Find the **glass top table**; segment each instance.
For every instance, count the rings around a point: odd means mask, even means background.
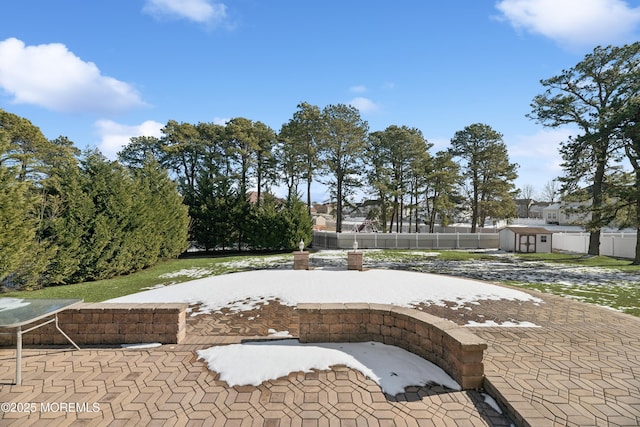
[[[26,333],[50,323],[55,322],[56,329],[77,349],[80,349],[59,326],[57,314],[67,309],[82,303],[83,299],[32,299],[0,298],[0,329],[14,328],[16,337],[16,385],[21,385],[21,365],[22,343],[22,335]],[[29,325],[41,321],[43,321],[33,326],[23,330],[23,326]]]

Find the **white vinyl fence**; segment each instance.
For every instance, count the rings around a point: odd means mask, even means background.
[[[611,256],[625,258],[635,258],[636,233],[602,233],[600,240],[600,255]],[[558,250],[581,253],[587,253],[589,245],[589,233],[554,233],[552,239],[552,244],[553,250]]]
[[[499,233],[493,233],[365,233],[340,233],[321,231],[314,231],[312,244],[315,249],[352,249],[355,239],[360,249],[499,249]],[[636,233],[602,233],[601,237],[600,254],[604,255],[631,259],[635,257]],[[573,233],[555,232],[552,237],[552,250],[580,253],[587,253],[589,244],[589,233]]]
[[[351,249],[357,239],[359,249],[487,249],[499,247],[499,233],[434,233],[430,234],[424,233],[340,233],[320,231],[314,231],[312,247],[319,249]]]

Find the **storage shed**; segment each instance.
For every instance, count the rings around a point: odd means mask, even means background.
[[[552,232],[542,227],[510,226],[499,231],[500,249],[509,252],[534,253],[552,253]]]

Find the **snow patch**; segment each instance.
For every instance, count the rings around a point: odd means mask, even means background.
[[[500,300],[542,302],[542,300],[522,291],[473,280],[449,276],[394,270],[345,271],[319,270],[261,270],[207,277],[104,301],[108,303],[148,303],[181,302],[191,304],[200,304],[198,314],[212,313],[226,307],[232,312],[240,312],[254,309],[268,301],[279,300],[282,305],[294,306],[300,303],[347,303],[354,302],[388,304],[410,307],[423,303],[442,306],[452,303],[458,307],[484,300]]]
[[[469,321],[465,326],[470,327],[514,327],[512,328],[522,327],[539,328],[540,326],[533,323],[524,321],[524,322],[511,321],[507,321],[502,323],[498,323],[494,321],[477,322],[473,321]]]
[[[289,331],[277,331],[274,329],[270,328],[269,330],[268,328],[268,335],[272,337],[286,337],[291,338],[292,336]]]
[[[242,385],[250,385],[257,386],[266,381],[284,377],[293,372],[310,372],[314,370],[327,370],[332,366],[343,365],[360,372],[378,384],[384,392],[393,395],[404,392],[406,387],[436,384],[455,390],[461,390],[460,385],[451,378],[444,370],[412,353],[400,348],[375,342],[355,343],[324,343],[302,344],[295,340],[283,340],[276,342],[259,342],[248,344],[234,344],[226,346],[217,346],[197,351],[198,360],[204,360],[208,365],[209,369],[220,374],[220,379],[227,382],[229,386]]]
[[[187,269],[182,269],[178,271],[163,274],[158,277],[161,278],[175,278],[179,277],[200,278],[212,275],[214,272],[214,270],[198,267]]]
[[[485,393],[481,393],[484,399],[484,401],[498,413],[503,414],[502,410],[493,397]]]
[[[137,344],[121,344],[121,348],[130,349],[143,349],[156,348],[162,346],[162,344],[160,343],[139,343]]]

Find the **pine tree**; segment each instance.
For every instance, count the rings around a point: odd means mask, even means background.
[[[589,201],[583,205],[591,212],[591,219],[586,226],[590,233],[588,254],[593,255],[599,254],[601,228],[605,225],[609,215],[606,200],[608,196],[606,181],[615,152],[619,150],[617,134],[618,111],[625,108],[626,103],[630,96],[636,96],[638,89],[638,71],[640,63],[640,41],[623,47],[597,47],[572,69],[562,71],[559,75],[540,81],[546,89],[544,93],[535,97],[531,105],[533,111],[529,116],[546,126],[557,127],[572,124],[579,128],[580,133],[562,144],[561,149],[565,174],[561,179],[563,183],[563,191],[567,193],[575,191],[583,181],[589,183]]]
[[[18,168],[5,166],[0,162],[0,284],[6,288],[20,287],[23,279],[18,273],[24,261],[32,258],[37,229],[37,223],[32,215],[33,200],[28,183],[17,180]],[[0,127],[0,158],[6,154],[9,148],[9,139],[7,133]]]
[[[298,110],[294,113],[293,118],[281,128],[280,137],[283,143],[281,152],[280,163],[288,188],[288,200],[297,195],[297,183],[299,179],[304,179],[306,183],[306,203],[309,214],[311,209],[311,187],[319,165],[318,153],[320,140],[322,139],[322,125],[320,108],[303,101],[297,106]]]
[[[408,206],[415,214],[415,224],[417,229],[419,212],[418,207],[419,191],[423,184],[423,179],[429,156],[428,149],[432,146],[426,140],[418,129],[392,125],[380,132],[373,132],[368,139],[368,146],[364,154],[367,162],[371,167],[368,174],[381,201],[381,221],[386,232],[387,219],[386,215],[387,207],[391,207],[390,231],[393,231],[394,220],[396,227],[396,231],[401,231],[403,224],[404,213],[408,196],[410,198]],[[414,218],[410,213],[410,223]]]
[[[324,172],[329,178],[329,182],[332,186],[336,202],[336,232],[342,232],[342,214],[343,206],[347,200],[351,190],[362,185],[359,178],[363,169],[362,159],[366,144],[366,138],[368,130],[368,124],[361,119],[359,111],[354,107],[341,104],[324,107],[321,117],[322,126],[321,139],[319,146],[319,155]]]
[[[473,124],[456,133],[451,142],[450,154],[462,160],[462,173],[469,183],[470,189],[470,204],[472,213],[471,224],[471,232],[475,234],[478,224],[483,225],[487,217],[500,218],[507,218],[515,215],[516,211],[514,197],[515,186],[513,182],[517,177],[517,165],[509,162],[506,146],[502,140],[502,135],[486,124]]]
[[[19,256],[20,263],[7,263],[4,268],[9,264],[13,264],[12,270],[4,273],[11,276],[14,287],[37,288],[47,282],[47,270],[57,248],[41,236],[41,230],[46,224],[47,195],[44,184],[50,175],[51,165],[55,162],[57,146],[45,138],[39,129],[28,120],[0,109],[0,163],[3,198],[0,215],[6,221],[4,227],[6,232],[3,251],[7,251],[0,258],[11,259]]]
[[[283,212],[285,225],[285,236],[283,248],[293,250],[297,248],[301,240],[307,245],[311,244],[313,233],[313,224],[305,203],[300,200],[296,195],[286,200]]]
[[[429,228],[429,232],[433,233],[435,229],[436,220],[439,216],[442,226],[446,226],[451,219],[456,206],[455,200],[459,198],[457,188],[461,180],[459,173],[459,167],[457,163],[453,161],[451,153],[444,151],[439,151],[431,161],[430,171],[427,173],[426,178],[425,198],[427,207],[427,213]]]

